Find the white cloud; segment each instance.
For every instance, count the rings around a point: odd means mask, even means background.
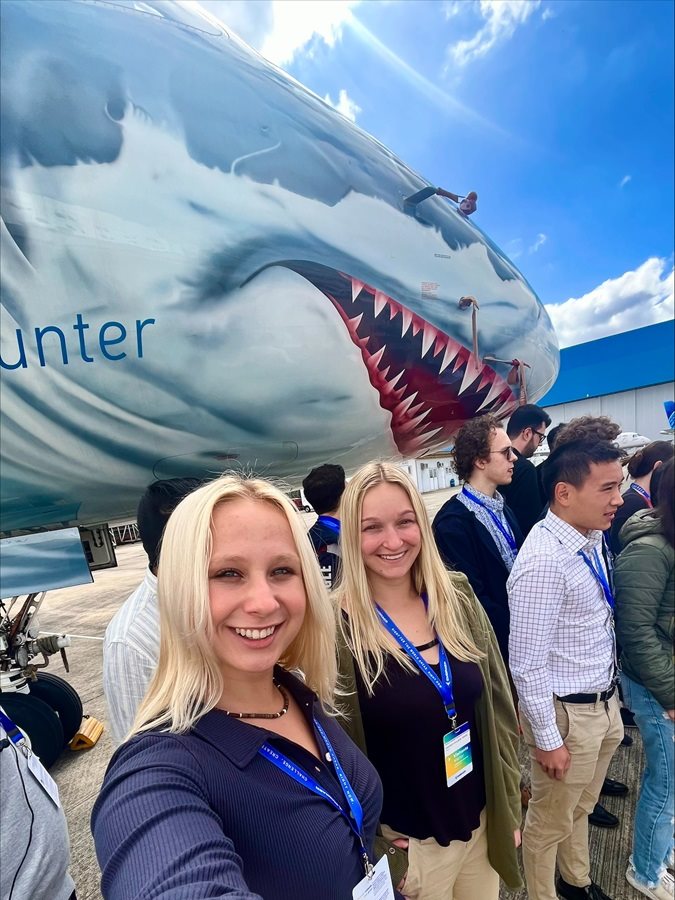
[[[461,0],[447,0],[443,2],[441,8],[447,20],[454,18],[462,12],[464,8]]]
[[[625,273],[617,278],[609,279],[582,297],[569,299],[559,304],[548,304],[546,308],[556,329],[561,346],[568,346],[627,331],[673,318],[675,314],[674,290],[675,276],[671,259],[651,257],[636,269]]]
[[[545,233],[538,233],[533,243],[528,250],[529,253],[536,253],[546,242],[548,238]]]
[[[511,38],[519,26],[525,23],[541,4],[541,0],[479,0],[478,10],[485,23],[471,38],[458,41],[448,49],[448,53],[451,60],[460,67],[486,55],[494,46]]]
[[[517,237],[507,242],[504,247],[506,254],[512,261],[522,256],[523,250],[523,238]]]
[[[200,5],[216,16],[269,60],[281,66],[289,64],[298,53],[305,51],[318,38],[331,47],[340,39],[343,25],[351,17],[351,10],[359,4],[360,0],[254,0],[199,0]]]
[[[542,13],[542,21],[546,21],[555,17],[555,13],[551,7],[546,7]]]
[[[356,122],[356,116],[361,112],[361,108],[349,97],[345,89],[340,89],[339,94],[339,98],[337,103],[332,100],[329,94],[326,94],[324,98],[327,103],[353,122]]]
[[[632,180],[632,176],[628,174],[628,175],[623,176],[619,183],[619,188],[623,188]]]

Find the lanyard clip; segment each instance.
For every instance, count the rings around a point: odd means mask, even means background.
[[[365,874],[368,879],[372,879],[374,872],[374,867],[370,860],[366,849],[362,839],[359,838],[361,845],[361,852],[362,858]]]
[[[452,707],[446,707],[446,712],[448,716],[450,723],[452,731],[457,727],[457,715]]]

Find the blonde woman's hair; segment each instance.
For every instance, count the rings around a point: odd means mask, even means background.
[[[300,630],[279,663],[287,669],[301,669],[307,684],[315,692],[326,709],[332,710],[337,671],[335,652],[335,615],[315,556],[297,509],[281,490],[265,480],[243,478],[237,475],[225,475],[196,490],[183,499],[171,515],[163,535],[158,572],[158,593],[160,624],[160,645],[157,669],[134,721],[131,734],[160,728],[173,732],[186,732],[220,700],[224,685],[219,661],[213,649],[214,628],[210,612],[208,570],[212,553],[213,536],[212,523],[215,509],[235,500],[243,499],[263,503],[283,513],[288,521],[299,558],[307,600],[304,620]]]
[[[340,626],[369,693],[373,693],[375,684],[383,672],[387,654],[391,654],[403,667],[416,671],[415,667],[403,650],[385,632],[378,617],[361,550],[361,523],[364,498],[369,490],[382,483],[397,485],[407,494],[421,532],[421,549],[411,571],[413,588],[418,593],[426,592],[428,599],[427,614],[429,623],[446,649],[455,657],[464,661],[477,661],[483,655],[474,642],[467,625],[462,600],[438,552],[421,495],[406,473],[392,463],[376,462],[362,467],[349,481],[341,501],[341,554],[342,576],[334,597],[348,616],[348,623],[340,616]]]

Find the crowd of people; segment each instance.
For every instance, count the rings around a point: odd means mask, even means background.
[[[282,490],[265,480],[226,475],[207,483],[185,478],[152,484],[140,502],[138,522],[149,565],[144,581],[109,623],[104,644],[104,684],[113,735],[118,743],[91,818],[105,899],[227,897],[236,900],[497,900],[501,884],[516,890],[523,884],[518,857],[523,809],[522,860],[529,900],[609,900],[589,859],[588,822],[607,825],[599,794],[625,794],[629,788],[606,777],[632,712],[642,737],[646,761],[626,878],[644,897],[673,900],[674,665],[674,447],[665,441],[652,443],[628,462],[632,483],[622,496],[623,461],[614,441],[619,428],[606,419],[586,417],[550,429],[548,458],[537,468],[530,460],[552,423],[543,409],[529,404],[515,411],[506,429],[490,414],[468,421],[455,437],[454,464],[463,486],[430,523],[420,493],[401,467],[385,462],[368,463],[347,480],[339,464],[313,469],[302,485],[319,518],[307,535],[297,510]],[[521,742],[531,757],[529,785],[518,762]],[[616,531],[617,514],[626,506],[633,512]]]

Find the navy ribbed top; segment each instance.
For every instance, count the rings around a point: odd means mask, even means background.
[[[236,900],[351,900],[352,889],[363,876],[358,844],[345,818],[327,802],[290,778],[257,753],[264,740],[276,746],[308,772],[343,805],[343,795],[331,764],[322,762],[299,745],[215,709],[202,717],[192,731],[183,735],[155,732],[133,738],[114,753],[92,814],[92,828],[102,876],[102,894],[108,900],[227,898]],[[311,723],[315,714],[322,724],[363,807],[366,840],[370,855],[382,802],[382,789],[376,771],[336,722],[321,711],[316,695],[291,674],[277,669],[277,676],[293,695]]]

